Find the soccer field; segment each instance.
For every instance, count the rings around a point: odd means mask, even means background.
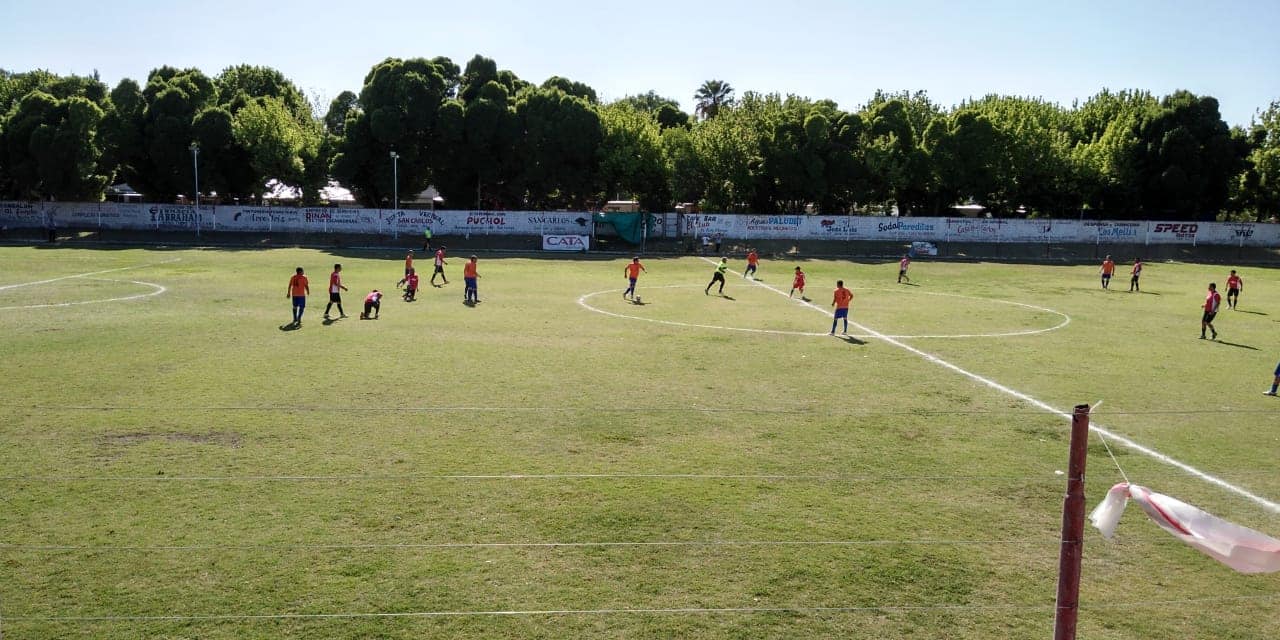
[[[897,263],[764,258],[757,283],[741,278],[742,258],[733,259],[723,296],[704,292],[714,267],[701,257],[645,258],[635,304],[622,298],[625,259],[479,256],[479,305],[462,304],[462,255],[450,255],[447,286],[431,287],[429,258],[418,256],[423,286],[415,303],[398,298],[403,253],[348,250],[186,250],[2,247],[0,256],[0,374],[6,418],[0,426],[0,633],[6,638],[638,638],[1050,638],[1069,422],[1027,398],[1061,411],[1099,402],[1093,423],[1221,481],[1219,485],[1113,440],[1107,441],[1129,479],[1265,533],[1280,536],[1280,400],[1263,396],[1280,355],[1280,270],[1239,266],[1246,286],[1238,309],[1218,313],[1219,341],[1199,340],[1200,305],[1210,280],[1224,291],[1229,265],[1148,264],[1140,293],[1130,293],[1123,263],[1109,292],[1099,288],[1097,267],[915,262],[910,285],[896,285]],[[1280,635],[1280,575],[1240,575],[1176,541],[1133,508],[1111,542],[1086,529],[1079,633],[1086,638],[1274,638]],[[1089,446],[1089,507],[1122,475],[1095,434]],[[290,331],[286,283],[300,265],[313,285],[302,327]],[[831,337],[831,296],[837,278],[854,290],[849,337]],[[328,273],[342,262],[347,319],[323,322]],[[378,321],[357,320],[361,300],[374,287],[388,292]],[[806,271],[808,301],[787,296],[796,265]]]

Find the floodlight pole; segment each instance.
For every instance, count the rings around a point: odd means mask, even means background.
[[[398,160],[399,156],[397,152],[391,150],[390,157],[393,161],[393,209],[398,211]]]
[[[1067,486],[1067,492],[1064,499],[1055,623],[1054,640],[1072,640],[1076,639],[1085,513],[1084,485],[1089,426],[1089,404],[1075,406],[1072,421]]]
[[[194,195],[196,226],[196,236],[200,237],[200,198],[198,174],[198,158],[200,149],[198,142],[191,142],[190,148],[193,159],[194,187]]]

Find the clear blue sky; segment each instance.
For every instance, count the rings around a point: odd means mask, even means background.
[[[933,0],[676,2],[665,0],[610,2],[455,0],[450,2],[289,0],[262,3],[239,0],[193,3],[4,0],[0,13],[0,67],[18,72],[42,67],[58,73],[89,74],[96,68],[110,85],[127,76],[141,81],[157,65],[195,66],[212,75],[235,63],[275,66],[308,93],[330,99],[344,89],[358,92],[369,67],[386,57],[448,56],[461,66],[478,52],[533,83],[557,74],[590,84],[606,100],[653,89],[691,109],[693,92],[706,79],[724,79],[737,90],[788,93],[835,100],[845,109],[854,110],[877,90],[923,89],[944,106],[989,93],[1038,96],[1067,105],[1103,89],[1140,88],[1162,95],[1179,88],[1218,97],[1227,123],[1245,126],[1257,110],[1280,98],[1280,3],[1276,0],[1170,1],[1120,0],[959,2]]]

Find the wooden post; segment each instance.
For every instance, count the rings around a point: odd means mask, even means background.
[[[1089,430],[1089,404],[1075,406],[1072,421],[1067,487],[1064,499],[1055,623],[1054,640],[1074,640],[1076,635],[1085,513],[1084,481]]]

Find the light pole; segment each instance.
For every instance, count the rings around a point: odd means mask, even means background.
[[[200,149],[198,142],[192,142],[189,148],[192,154],[193,160],[194,184],[195,190],[194,192],[196,231],[197,238],[200,234],[200,210],[198,170],[198,158]]]
[[[397,152],[391,150],[390,157],[393,161],[393,208],[398,211],[398,160],[399,156]]]

